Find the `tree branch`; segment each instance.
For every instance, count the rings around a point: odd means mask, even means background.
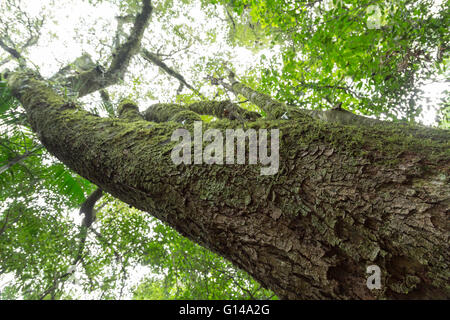
[[[127,40],[116,48],[112,54],[112,60],[108,69],[104,71],[98,66],[67,79],[68,83],[78,92],[78,96],[81,97],[88,94],[107,87],[116,83],[123,79],[132,57],[139,52],[143,35],[149,23],[153,8],[150,0],[143,0],[143,5],[141,13],[137,15]]]
[[[16,164],[19,163],[27,158],[35,152],[43,148],[42,144],[36,147],[36,148],[21,155],[19,155],[12,159],[6,164],[1,167],[0,168],[0,174],[1,174],[9,169]]]
[[[25,26],[29,36],[22,45],[14,42],[9,34],[9,24],[13,23],[13,21],[5,21],[0,16],[0,23],[4,26],[1,28],[0,43],[0,47],[8,53],[11,57],[3,59],[0,63],[0,66],[14,59],[18,60],[20,66],[26,66],[25,58],[23,55],[24,50],[36,44],[40,37],[40,30],[45,20],[45,17],[33,19],[29,17],[27,13],[21,10],[19,4],[13,2],[9,4],[17,12],[13,12],[16,20],[15,23]]]
[[[260,175],[260,166],[238,165],[208,166],[176,165],[171,158],[169,137],[180,125],[172,123],[150,125],[144,121],[130,121],[97,117],[68,104],[43,82],[22,74],[12,74],[7,80],[13,94],[21,102],[29,117],[31,125],[48,151],[72,169],[121,200],[160,219],[188,238],[220,254],[247,272],[282,298],[313,299],[336,298],[347,299],[437,297],[448,298],[448,247],[448,230],[445,218],[449,211],[448,162],[448,131],[410,126],[403,128],[385,121],[384,126],[359,128],[355,126],[323,125],[306,117],[301,121],[256,121],[253,128],[277,128],[281,133],[279,170],[275,176]],[[386,274],[386,289],[378,296],[367,290],[365,266],[376,263]],[[217,127],[223,133],[227,130],[218,123],[207,123],[204,129]],[[236,128],[239,124],[231,123],[227,128]],[[412,267],[407,270],[403,268],[405,263]],[[191,126],[187,129],[192,133],[196,129]]]
[[[181,84],[185,86],[191,90],[197,95],[203,99],[206,99],[198,90],[193,87],[188,83],[186,81],[182,75],[171,68],[164,63],[157,55],[150,52],[144,48],[141,51],[141,56],[147,61],[159,67],[160,68],[169,75],[177,79],[180,83]]]
[[[149,107],[144,113],[145,120],[157,122],[174,121],[178,116],[176,115],[188,112],[195,113],[200,119],[199,115],[210,115],[219,118],[234,120],[249,121],[253,121],[261,117],[257,112],[248,111],[236,104],[228,100],[226,101],[201,101],[186,105],[187,106],[176,104],[156,104]]]
[[[295,106],[290,106],[274,99],[268,95],[261,93],[246,86],[236,80],[233,72],[226,68],[229,72],[228,78],[231,85],[223,81],[223,78],[214,78],[210,76],[213,84],[220,84],[236,94],[240,94],[259,107],[271,118],[276,119],[291,119],[304,118],[307,114],[313,118],[328,122],[336,122],[341,124],[370,125],[378,124],[382,121],[369,118],[354,114],[344,109],[318,110],[313,110],[301,109]]]
[[[226,83],[223,78],[215,78],[211,76],[208,77],[211,81],[212,84],[216,85],[220,84],[226,89],[232,92],[237,95],[239,94],[243,96],[247,99],[254,104],[259,107],[267,114],[268,118],[274,119],[281,118],[288,110],[290,108],[283,103],[278,101],[267,95],[256,91],[244,85],[235,79],[235,75],[232,71],[225,67],[225,69],[229,71],[229,75],[228,77],[229,83]]]

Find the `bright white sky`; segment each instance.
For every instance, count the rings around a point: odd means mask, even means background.
[[[86,2],[69,0],[57,2],[51,6],[51,12],[55,17],[54,22],[47,24],[39,44],[30,51],[29,57],[33,62],[41,67],[41,71],[44,76],[49,76],[58,71],[60,67],[80,56],[84,52],[90,53],[94,60],[99,59],[98,39],[107,40],[111,43],[116,29],[116,21],[115,16],[119,15],[117,8],[111,4],[105,3],[99,4],[94,8]],[[185,15],[172,20],[171,25],[185,24],[195,30],[197,36],[202,37],[200,30],[207,30],[222,25],[222,30],[217,33],[217,42],[213,45],[201,45],[195,42],[187,54],[175,56],[173,60],[168,60],[167,64],[176,68],[185,78],[191,84],[204,78],[207,74],[197,74],[192,68],[202,57],[206,62],[220,55],[228,55],[227,60],[238,70],[244,71],[255,67],[260,55],[265,53],[269,57],[273,54],[268,50],[259,51],[257,57],[250,50],[243,48],[231,48],[225,44],[226,26],[220,18],[224,19],[221,13],[215,18],[207,19],[199,4],[197,4],[189,7]],[[141,64],[130,67],[128,76],[131,80],[139,78],[151,81],[153,84],[141,85],[134,93],[137,100],[144,99],[146,106],[150,103],[174,101],[178,83],[173,79],[161,73],[157,67],[145,63],[144,68]],[[158,44],[168,34],[163,31],[162,24],[154,18],[146,34],[145,46],[152,51],[156,51]],[[51,0],[40,1],[26,0],[28,10],[34,14],[38,13],[42,7],[48,4]],[[129,86],[124,87],[116,86],[112,90],[117,90],[118,94],[129,94]],[[201,92],[214,95],[213,89],[205,85]],[[175,45],[169,43],[165,52],[177,49]],[[152,99],[146,96],[145,91],[151,91],[153,95]],[[183,92],[188,94],[188,88]],[[193,17],[194,21],[187,18]]]

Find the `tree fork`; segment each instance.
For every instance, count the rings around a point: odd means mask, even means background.
[[[259,176],[260,165],[174,165],[169,155],[175,143],[170,142],[171,133],[180,126],[192,131],[192,126],[173,122],[157,123],[142,120],[104,119],[90,114],[65,101],[42,82],[17,72],[8,77],[8,84],[25,109],[34,130],[48,151],[73,170],[121,200],[153,215],[192,240],[215,251],[246,271],[281,298],[300,299],[450,298],[449,280],[449,231],[448,214],[450,210],[450,133],[443,130],[381,123],[366,127],[324,122],[307,116],[289,120],[256,121],[247,123],[248,128],[280,128],[280,169],[274,176]],[[382,269],[382,289],[370,291],[366,286],[366,266],[376,264]],[[225,129],[241,126],[239,122],[225,119],[203,124],[205,128]]]

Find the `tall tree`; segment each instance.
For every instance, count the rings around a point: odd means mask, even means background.
[[[151,106],[141,113],[136,102],[124,98],[117,108],[117,117],[100,117],[84,110],[78,99],[124,80],[130,61],[139,53],[185,86],[188,82],[181,74],[161,61],[162,55],[143,50],[141,43],[153,9],[149,0],[143,0],[132,20],[129,33],[124,35],[120,27],[106,67],[94,64],[70,73],[60,72],[49,80],[25,66],[26,60],[21,54],[13,57],[21,63],[17,70],[3,73],[6,83],[25,111],[28,122],[45,149],[68,167],[116,198],[157,218],[191,240],[219,254],[250,274],[265,287],[274,291],[280,298],[300,299],[448,298],[449,228],[447,216],[450,210],[450,132],[409,123],[388,122],[360,116],[344,109],[354,110],[355,100],[342,100],[328,92],[320,96],[335,106],[327,111],[311,110],[307,104],[300,106],[285,95],[287,104],[251,87],[249,78],[235,76],[228,63],[207,75],[208,80],[261,110],[255,112],[236,102],[208,99],[185,104],[159,103]],[[174,164],[170,154],[177,143],[170,139],[174,131],[181,128],[195,135],[196,121],[205,115],[213,116],[218,120],[202,123],[202,130],[214,129],[226,136],[225,129],[280,129],[279,141],[275,134],[268,139],[271,146],[279,142],[279,167],[274,175],[261,175],[262,164],[223,165],[219,164]],[[310,56],[309,71],[322,72],[319,80],[305,87],[303,79],[289,78],[301,86],[321,92],[321,85],[348,94],[354,89],[341,89],[340,79],[345,76],[362,77],[360,71],[341,61],[337,83],[323,84],[319,81],[331,71],[338,58],[329,54],[317,59],[314,49]],[[242,9],[253,8],[256,17],[265,11],[284,32],[284,2],[242,2]],[[361,18],[359,6],[353,12],[350,4],[340,7],[339,21],[349,19],[348,34],[367,35],[360,25],[352,20]],[[376,264],[381,270],[381,289],[371,290],[366,286],[366,267]],[[407,69],[420,55],[400,53]],[[290,8],[294,13],[303,12],[316,2],[299,2],[299,7]],[[336,24],[319,11],[318,15],[327,23],[324,31]],[[318,25],[299,26],[306,33],[317,30]],[[301,63],[291,51],[287,64]],[[376,92],[382,94],[387,87],[377,81]],[[405,78],[399,77],[397,90],[405,87]],[[427,20],[429,28],[443,21]],[[303,21],[294,15],[290,21],[295,24]],[[310,45],[319,43],[312,34]],[[348,46],[351,36],[342,41]],[[330,33],[325,42],[334,40]],[[438,48],[445,48],[447,44],[441,42]],[[403,10],[416,10],[405,5]],[[423,11],[432,9],[424,4]],[[286,84],[280,79],[279,88]],[[437,33],[442,42],[446,38]]]

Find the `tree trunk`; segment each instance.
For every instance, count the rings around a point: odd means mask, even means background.
[[[160,219],[190,239],[221,255],[246,271],[281,298],[290,299],[305,299],[450,298],[449,281],[449,230],[450,192],[449,131],[389,123],[381,123],[368,127],[327,123],[304,115],[292,120],[255,121],[247,123],[247,128],[276,128],[280,130],[280,167],[275,175],[260,175],[261,165],[174,165],[170,157],[175,143],[170,141],[174,129],[184,127],[193,132],[192,125],[183,126],[176,122],[155,123],[142,120],[108,119],[92,115],[63,100],[41,82],[19,73],[8,78],[9,85],[26,110],[32,127],[47,150],[73,170],[121,200]],[[368,265],[378,265],[381,270],[381,289],[369,290],[366,285]],[[203,124],[204,131],[209,128],[225,129],[243,127],[240,121],[220,120]]]

